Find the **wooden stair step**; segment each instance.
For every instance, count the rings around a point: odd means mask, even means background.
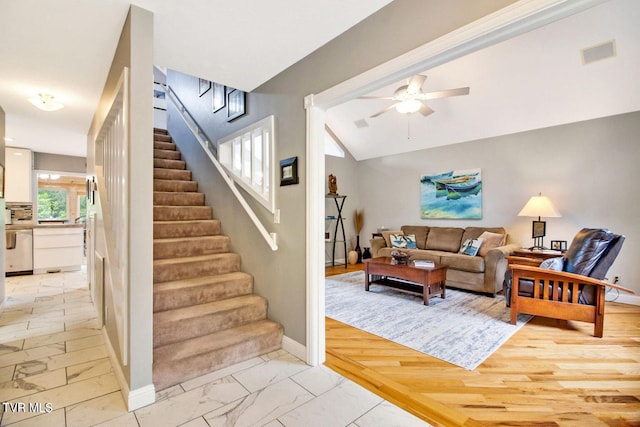
[[[153,380],[156,390],[161,390],[187,380],[240,362],[280,348],[283,332],[281,324],[266,320],[262,320],[234,328],[160,347],[154,349]]]
[[[263,297],[253,294],[249,294],[217,301],[155,313],[153,317],[154,326],[153,337],[154,348],[239,326],[248,323],[266,319],[267,303]]]
[[[158,239],[154,239],[153,249],[154,251],[154,259],[163,259],[188,257],[229,252],[230,248],[230,237],[222,235],[213,235],[211,236],[185,237]]]
[[[154,133],[154,141],[165,142],[172,142],[172,138],[170,135],[161,133]]]
[[[213,215],[213,211],[211,207],[207,206],[170,206],[165,205],[161,206],[154,206],[154,221],[164,221],[199,220],[203,220],[212,219]]]
[[[159,159],[154,159],[154,168],[172,169],[181,170],[186,170],[186,162],[182,160]]]
[[[171,221],[154,221],[153,230],[154,228],[154,239],[181,237],[186,237],[207,236],[220,234],[221,230],[221,224],[219,220],[211,219],[206,220],[193,220]]]
[[[168,130],[159,128],[154,128],[153,133],[154,131],[154,135],[157,134],[168,135]]]
[[[193,192],[168,192],[154,191],[153,196],[153,203],[157,206],[203,206],[205,203],[205,196],[203,193]]]
[[[187,306],[201,304],[252,293],[253,289],[253,277],[246,273],[239,271],[211,276],[203,276],[194,278],[154,284],[153,301],[154,312],[170,310]]]
[[[159,283],[178,280],[233,272],[240,271],[240,255],[233,253],[222,253],[174,259],[166,259],[154,260],[153,267],[153,273],[154,283]]]

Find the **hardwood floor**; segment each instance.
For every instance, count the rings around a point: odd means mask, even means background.
[[[497,351],[475,370],[469,371],[327,318],[326,327],[327,366],[434,425],[455,426],[640,426],[640,307],[616,303],[606,303],[604,338],[593,338],[593,325],[587,323],[558,321],[537,317],[522,328]],[[344,266],[340,271],[328,270],[327,275],[345,273]],[[363,269],[361,264],[351,267]]]

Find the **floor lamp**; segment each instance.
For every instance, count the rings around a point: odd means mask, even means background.
[[[528,249],[534,250],[536,249],[540,250],[545,249],[543,242],[543,239],[546,234],[546,221],[541,221],[541,217],[561,217],[561,215],[554,207],[549,198],[542,196],[540,192],[539,195],[531,197],[527,203],[519,213],[518,216],[535,217],[539,219],[532,221],[532,237],[534,240],[534,245]]]

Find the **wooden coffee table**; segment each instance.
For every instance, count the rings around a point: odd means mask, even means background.
[[[438,294],[444,300],[446,291],[445,282],[448,265],[438,264],[430,268],[415,267],[410,261],[408,265],[396,264],[392,264],[392,257],[382,257],[365,260],[365,290],[368,292],[372,284],[385,286],[403,292],[423,297],[424,305],[429,305],[429,298]],[[402,279],[413,283],[402,282],[396,279]]]

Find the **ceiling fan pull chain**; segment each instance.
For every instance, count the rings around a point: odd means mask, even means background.
[[[406,113],[407,117],[407,140],[410,140],[410,113]]]

